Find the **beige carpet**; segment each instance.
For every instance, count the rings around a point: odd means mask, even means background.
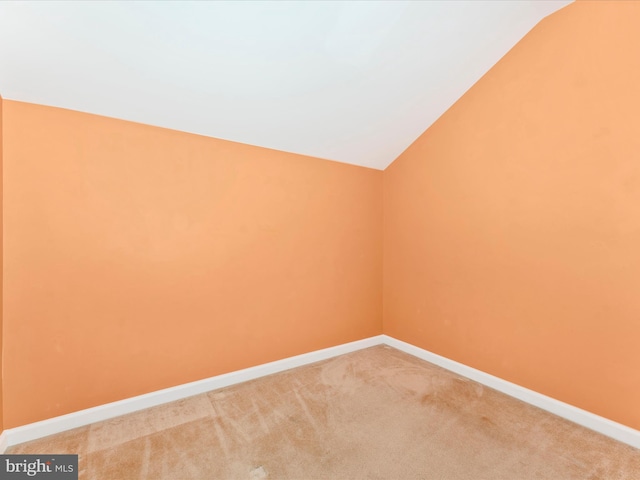
[[[297,369],[12,447],[8,453],[79,453],[80,478],[102,480],[147,479],[151,480],[276,479],[509,479],[626,479],[640,479],[640,451],[585,429],[389,347],[378,346]]]

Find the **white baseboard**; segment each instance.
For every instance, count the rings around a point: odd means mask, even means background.
[[[309,364],[383,343],[383,336],[372,337],[256,366],[161,390],[56,417],[18,427],[5,430],[0,438],[0,453],[4,452],[7,447],[112,418],[217,389]]]
[[[640,449],[640,431],[631,428],[478,370],[386,335],[379,335],[373,337],[304,354],[233,372],[161,390],[30,424],[6,430],[0,435],[0,453],[10,446],[144,409],[287,370],[380,344],[385,344],[434,364],[578,424]]]
[[[7,437],[4,431],[0,434],[0,454],[4,453],[4,452],[8,446]]]
[[[482,384],[542,409],[580,425],[640,449],[640,431],[634,429],[534,391],[457,362],[389,336],[383,334],[383,343]]]

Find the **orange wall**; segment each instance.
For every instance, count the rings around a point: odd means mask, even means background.
[[[545,19],[384,172],[384,333],[640,430],[640,99],[640,2],[578,2]]]
[[[382,333],[382,172],[373,170],[55,108],[4,100],[5,234],[5,424],[8,428],[151,391]]]

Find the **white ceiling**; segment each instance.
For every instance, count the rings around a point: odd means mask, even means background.
[[[77,110],[380,169],[388,165],[544,17],[571,2],[565,0],[431,1],[255,1],[50,2],[0,1],[0,93],[5,98]]]

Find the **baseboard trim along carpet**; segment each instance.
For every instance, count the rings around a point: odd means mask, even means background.
[[[383,343],[453,372],[549,412],[614,439],[640,449],[640,431],[539,393],[492,375],[441,356],[408,343],[383,335]]]
[[[18,427],[5,430],[6,445],[0,452],[4,451],[7,447],[112,418],[185,398],[209,391],[229,386],[330,358],[373,346],[383,343],[383,335],[364,339],[291,357],[276,361],[160,390],[118,401],[86,409]]]
[[[0,435],[0,454],[5,452],[5,451],[8,447],[9,446],[6,434],[4,430]]]
[[[640,431],[631,428],[552,398],[415,346],[386,335],[380,335],[312,352],[201,380],[161,390],[14,428],[5,430],[0,437],[0,453],[5,451],[7,447],[141,410],[188,397],[323,360],[380,344],[385,344],[439,366],[518,399],[636,448],[640,448]]]

